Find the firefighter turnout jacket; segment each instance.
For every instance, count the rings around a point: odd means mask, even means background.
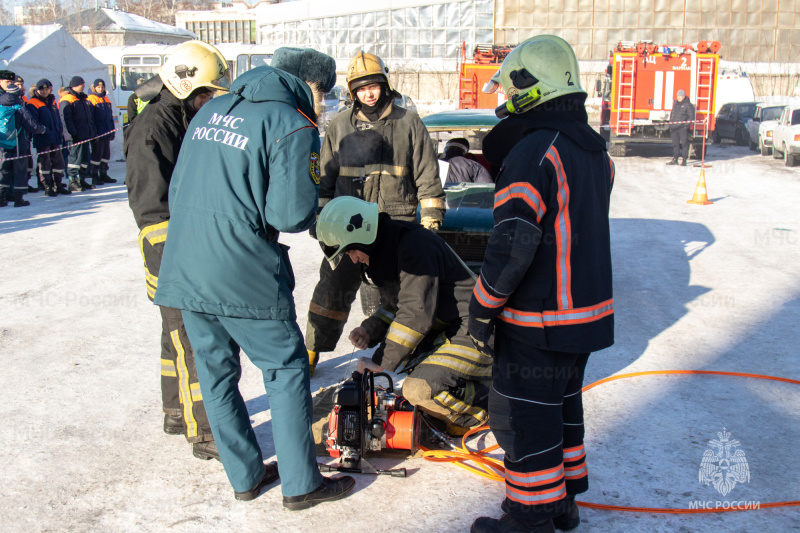
[[[494,164],[503,163],[496,184],[493,216],[495,226],[488,243],[484,262],[470,305],[470,333],[482,337],[479,319],[486,323],[495,318],[517,329],[533,346],[547,350],[576,353],[592,352],[613,345],[613,305],[609,226],[607,220],[615,167],[607,153],[605,141],[586,122],[585,111],[581,102],[571,110],[534,110],[502,120],[484,140],[484,155]]]
[[[374,362],[393,372],[416,352],[433,350],[437,336],[441,336],[438,345],[445,339],[461,344],[466,348],[446,356],[438,352],[425,360],[427,364],[433,364],[440,360],[450,373],[468,379],[488,379],[491,375],[491,358],[475,350],[467,334],[467,325],[470,299],[475,282],[473,275],[441,238],[417,224],[391,220],[386,214],[382,214],[379,223],[379,231],[374,248],[369,255],[370,263],[367,272],[372,280],[380,286],[399,286],[396,298],[382,304],[378,310],[360,325],[367,330],[373,346],[381,343],[372,358]]]
[[[441,222],[445,212],[445,198],[438,172],[438,162],[430,136],[418,115],[391,103],[377,121],[371,123],[360,110],[356,109],[340,113],[332,120],[325,133],[321,155],[320,208],[332,198],[340,196],[353,196],[378,205],[380,211],[395,217],[414,218],[419,204],[422,217],[432,217]]]
[[[229,94],[215,98],[201,108],[192,121],[179,155],[169,192],[170,223],[155,302],[160,305],[219,316],[272,320],[294,320],[296,315],[292,293],[295,281],[288,255],[288,247],[278,243],[279,232],[299,232],[308,229],[314,221],[318,200],[319,170],[319,133],[311,117],[315,117],[311,90],[305,82],[283,71],[264,66],[249,71],[236,79]],[[131,125],[135,132],[154,112],[152,101]]]

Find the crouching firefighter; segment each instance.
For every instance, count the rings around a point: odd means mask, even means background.
[[[403,385],[403,396],[411,403],[430,415],[445,422],[449,433],[462,435],[466,428],[482,425],[487,419],[488,386],[492,360],[486,349],[476,349],[467,332],[468,307],[475,281],[474,275],[441,238],[416,223],[393,220],[387,213],[380,213],[378,205],[350,197],[340,197],[330,201],[322,211],[317,222],[317,237],[325,247],[327,259],[333,264],[346,260],[364,265],[366,274],[382,289],[380,308],[351,332],[349,339],[359,350],[379,345],[372,358],[361,357],[356,370],[379,372],[383,370],[410,372]]]
[[[495,112],[503,119],[485,138],[482,151],[491,163],[501,166],[496,185],[493,214],[494,226],[470,306],[469,332],[478,347],[489,341],[493,328],[495,343],[492,386],[489,397],[490,426],[504,453],[506,496],[501,507],[506,514],[499,520],[481,516],[472,524],[471,533],[507,531],[545,533],[576,528],[580,521],[575,496],[588,490],[581,388],[589,353],[613,345],[612,277],[608,211],[615,170],[602,137],[588,125],[584,102],[587,94],[580,85],[578,63],[570,44],[558,37],[543,34],[519,44],[506,58],[486,89],[490,91],[501,85],[510,100]]]
[[[128,190],[129,204],[140,231],[138,241],[144,263],[147,292],[150,301],[154,300],[170,218],[168,200],[170,182],[189,122],[199,109],[212,98],[215,90],[227,91],[229,84],[226,76],[227,64],[222,54],[210,45],[200,41],[190,41],[180,45],[159,70],[159,74],[138,88],[150,103],[136,120],[126,130],[124,136],[124,152],[127,163],[125,184]],[[159,305],[162,320],[161,343],[161,384],[165,434],[184,434],[193,447],[193,454],[200,459],[220,458],[204,406],[197,375],[194,355],[179,309]]]

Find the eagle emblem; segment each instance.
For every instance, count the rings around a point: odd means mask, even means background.
[[[309,171],[313,182],[317,185],[319,185],[321,180],[320,173],[320,158],[319,154],[315,152],[311,152],[310,157]]]
[[[699,471],[699,481],[705,485],[713,484],[714,488],[724,496],[731,492],[737,483],[748,483],[750,479],[749,467],[744,450],[738,449],[741,445],[739,441],[731,438],[731,433],[724,428],[722,432],[717,433],[718,439],[710,440],[709,444],[714,450],[708,449],[704,452]]]

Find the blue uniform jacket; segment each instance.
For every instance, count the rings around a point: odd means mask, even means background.
[[[33,144],[36,149],[41,150],[53,146],[60,146],[63,142],[63,126],[58,108],[55,103],[55,97],[51,94],[45,100],[35,95],[26,103],[26,108],[33,118],[43,125],[46,129],[45,133],[41,134],[37,134],[33,136]]]
[[[105,90],[102,94],[96,93],[89,94],[87,100],[93,105],[93,116],[95,129],[98,135],[109,132],[115,129],[114,120],[114,110]],[[110,134],[109,139],[114,139],[114,134]]]
[[[270,67],[258,67],[237,78],[228,95],[215,98],[203,106],[189,124],[172,177],[169,192],[170,219],[155,299],[155,304],[223,316],[261,319],[294,320],[296,316],[292,292],[295,282],[286,247],[277,242],[278,232],[296,233],[308,229],[314,220],[318,201],[319,177],[319,136],[316,126],[309,117],[314,117],[312,92],[304,82],[290,74]]]

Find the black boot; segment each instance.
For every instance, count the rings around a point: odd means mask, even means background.
[[[290,510],[303,510],[324,502],[335,501],[343,498],[354,488],[355,480],[350,476],[342,476],[338,477],[323,478],[323,481],[317,489],[305,495],[287,497],[283,496],[283,506]]]
[[[687,166],[687,160],[686,158],[682,158],[681,165],[682,166]]]
[[[566,503],[568,508],[566,512],[554,518],[553,521],[555,528],[564,531],[568,531],[576,528],[580,523],[579,509],[574,496],[568,496],[566,499]]]
[[[185,429],[184,418],[180,415],[174,415],[164,414],[164,420],[163,427],[164,433],[171,435],[182,435]]]
[[[38,187],[31,187],[29,184],[28,186],[28,193],[34,193],[39,192],[40,188]]]
[[[676,157],[667,163],[667,165],[677,165],[678,163],[678,158]]]
[[[92,180],[92,184],[96,187],[103,185],[103,181],[100,177],[98,172],[96,171],[92,171],[90,175],[90,176]]]
[[[72,191],[66,186],[62,183],[60,179],[56,180],[55,181],[55,189],[58,194],[66,195],[71,194]]]
[[[23,195],[25,193],[19,192],[18,191],[15,195],[14,207],[22,207],[29,206],[31,202],[24,200]]]
[[[215,441],[208,441],[199,443],[195,443],[192,445],[193,451],[193,455],[197,458],[204,460],[217,459],[219,462],[220,458]]]
[[[45,185],[45,195],[49,197],[55,197],[58,195],[54,188],[48,185]]]
[[[117,180],[112,178],[106,173],[103,170],[100,175],[100,179],[105,183],[117,183]]]
[[[5,199],[5,195],[4,191],[0,190],[0,208],[5,207],[8,205],[8,201]]]
[[[260,493],[262,488],[272,483],[278,479],[279,475],[278,466],[275,461],[265,464],[265,472],[262,478],[252,489],[241,492],[235,492],[235,499],[242,501],[250,501],[256,498]]]
[[[518,520],[507,514],[499,519],[495,519],[487,517],[481,517],[475,520],[471,526],[470,533],[554,533],[555,531],[552,520],[547,520],[531,522]]]
[[[81,177],[80,180],[80,184],[82,188],[82,190],[88,190],[95,189],[96,187],[88,182],[87,178]]]
[[[71,179],[69,181],[69,185],[68,189],[70,193],[73,192],[81,192],[85,190],[83,187],[80,179],[76,177],[77,178]]]

